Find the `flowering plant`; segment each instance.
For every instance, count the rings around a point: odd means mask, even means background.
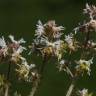
[[[37,64],[31,63],[23,56],[23,53],[29,49],[23,46],[26,42],[22,37],[20,40],[15,40],[13,35],[9,35],[9,40],[7,42],[3,36],[0,39],[0,62],[2,63],[7,62],[8,64],[8,70],[7,75],[0,75],[0,96],[9,96],[10,80],[10,74],[11,66],[14,65],[15,67],[15,71],[18,77],[18,80],[22,80],[28,82],[32,82],[32,91],[31,91],[29,96],[34,96],[38,89],[42,80],[44,70],[47,62],[54,59],[56,64],[56,68],[57,68],[59,72],[63,71],[67,73],[70,78],[71,82],[72,81],[67,92],[65,96],[93,96],[93,93],[89,93],[88,90],[89,89],[77,90],[76,84],[76,83],[78,80],[80,78],[84,76],[84,74],[88,74],[86,75],[91,76],[91,65],[94,64],[94,63],[96,48],[95,38],[91,36],[94,35],[96,30],[96,7],[92,5],[93,6],[89,6],[87,3],[83,13],[87,15],[89,17],[88,18],[83,24],[79,24],[71,33],[67,34],[63,33],[63,30],[66,29],[62,26],[57,26],[57,25],[53,19],[51,22],[51,20],[44,24],[39,20],[37,26],[36,24],[37,28],[35,31],[34,38],[31,45],[29,47],[30,51],[28,55],[35,53],[36,53],[36,56],[38,56],[42,58],[42,64],[38,66]],[[16,92],[15,91],[14,96],[22,96]],[[74,53],[77,56],[78,57],[74,58]],[[81,37],[78,36],[80,35]],[[76,91],[73,90],[75,90],[76,88]]]

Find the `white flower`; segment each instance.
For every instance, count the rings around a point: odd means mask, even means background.
[[[12,56],[15,56],[17,53],[19,55],[20,54],[24,51],[22,50],[26,50],[26,48],[21,46],[16,50],[13,48],[13,52]]]
[[[59,66],[59,71],[63,71],[62,70],[66,71],[65,65],[66,61],[65,60],[61,60],[59,63],[58,68]]]
[[[21,46],[16,50],[17,49],[13,48],[13,52],[11,60],[17,62],[19,59],[24,60],[25,60],[25,58],[21,56],[21,52],[22,54],[23,50],[26,50],[26,48]]]
[[[59,31],[56,35],[55,33],[55,38],[57,38],[57,39],[61,37],[63,34],[64,33],[59,33]]]
[[[71,51],[69,52],[73,51],[76,51],[76,48],[78,48],[77,42],[74,40],[73,35],[71,32],[69,35],[65,35],[65,42],[66,42],[68,47]]]
[[[96,20],[90,20],[89,25],[88,23],[89,27],[91,27],[92,30],[93,28],[95,32],[96,30]]]
[[[86,7],[86,9],[84,9],[84,14],[89,14],[91,20],[95,19],[93,18],[96,17],[96,7],[94,5],[90,6],[89,6],[87,2]]]
[[[59,26],[55,28],[59,31],[65,30],[64,29],[64,27],[63,26]]]
[[[64,27],[62,26],[58,26],[57,28],[57,23],[56,25],[55,20],[51,20],[53,21],[49,21],[45,24],[44,25],[45,28],[47,26],[52,27],[53,30],[58,32],[64,30]]]
[[[16,70],[19,76],[19,79],[24,79],[25,81],[32,82],[33,74],[32,75],[33,70],[30,70],[35,68],[35,64],[31,64],[29,65],[26,59],[23,59],[21,62],[21,64],[17,64],[18,66],[18,68]]]
[[[89,65],[93,63],[92,59],[93,61],[93,58],[89,60],[88,61],[84,60],[81,59],[79,62],[80,64],[84,63]]]
[[[60,49],[61,46],[63,42],[62,40],[59,40],[54,42],[54,46],[56,49]]]
[[[65,60],[61,60],[60,63],[60,65],[64,65],[65,64]]]
[[[25,60],[27,59],[23,60],[22,59],[22,64],[26,66],[25,67],[29,70],[31,70],[31,69],[36,67],[35,64],[32,64],[28,65],[28,62]]]
[[[21,54],[24,50],[28,50],[24,47],[20,46],[19,47],[16,51],[17,54]]]
[[[83,90],[79,91],[80,96],[87,96],[88,94],[88,89],[86,89],[84,88]]]
[[[41,21],[39,20],[37,25],[35,26],[37,26],[37,30],[35,32],[35,36],[38,36],[39,37],[43,35],[44,31],[44,27]]]
[[[88,3],[86,3],[86,9],[84,9],[84,13],[88,13],[88,9],[90,13],[91,12],[90,5],[89,7]]]
[[[61,40],[60,40],[53,42],[49,42],[47,38],[40,38],[39,40],[39,37],[37,41],[36,38],[34,41],[36,45],[37,45],[41,44],[39,45],[52,46],[54,48],[58,47],[58,49],[61,43]]]
[[[88,61],[80,59],[77,63],[78,65],[76,67],[77,70],[82,71],[87,71],[87,72],[89,76],[91,71],[90,67],[92,63],[93,65],[93,58],[89,60]]]
[[[88,42],[90,48],[93,48],[96,52],[96,43],[94,41],[90,40]]]
[[[4,48],[7,47],[4,37],[2,35],[2,38],[0,38],[0,47]]]
[[[43,25],[41,21],[39,19],[37,26],[37,30],[35,32],[35,36],[39,37],[43,37],[41,36],[46,37],[46,35],[50,38],[52,35],[53,37],[54,38],[60,38],[62,34],[62,33],[59,32],[65,29],[64,28],[63,26],[56,26],[55,21],[49,21]],[[46,31],[49,30],[48,32]],[[51,35],[51,36],[50,37],[50,35]]]
[[[2,38],[0,38],[0,45],[1,49],[0,50],[0,54],[3,54],[5,57],[8,53],[7,50],[8,52],[8,48],[5,41],[4,37],[2,35]]]
[[[78,31],[79,31],[80,27],[77,27],[72,30],[75,32],[76,35]]]
[[[34,43],[37,45],[47,46],[49,41],[47,40],[49,39],[45,38],[41,37],[42,38],[38,38],[34,39]]]
[[[68,35],[65,35],[65,40],[68,44],[68,45],[72,46],[73,44],[73,34],[72,33]]]
[[[13,35],[9,35],[10,40],[14,43],[17,44],[27,43],[26,42],[22,37],[21,39],[17,41],[15,40]]]
[[[60,32],[65,29],[64,28],[63,26],[56,26],[58,25],[54,22],[56,21],[48,21],[45,25],[44,23],[45,30],[47,28],[48,31],[49,29],[49,34],[48,34],[50,39],[51,36],[54,36],[52,37],[56,39],[60,38],[63,33]]]
[[[33,74],[31,75],[35,77],[36,76],[36,72],[30,72]]]
[[[62,40],[58,40],[52,43],[52,42],[47,43],[49,44],[47,45],[52,47],[54,51],[53,52],[54,55],[58,57],[58,60],[60,60],[62,56],[62,51],[61,53],[62,48],[63,44],[62,46],[63,42]]]
[[[92,14],[92,10],[90,6],[89,7],[88,3],[86,3],[86,9],[84,9],[84,14],[89,14],[91,19],[93,19]]]

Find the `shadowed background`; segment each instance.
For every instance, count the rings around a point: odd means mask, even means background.
[[[71,32],[72,29],[77,26],[77,24],[81,21],[83,21],[83,17],[82,13],[86,3],[87,1],[89,4],[93,4],[96,5],[96,0],[55,0],[0,0],[0,35],[4,34],[4,36],[6,36],[10,34],[12,34],[17,38],[24,37],[26,41],[27,41],[30,45],[34,34],[34,31],[36,28],[37,21],[40,20],[44,23],[49,20],[55,20],[58,25],[61,25],[65,27],[66,29],[65,31],[66,33]],[[46,65],[45,71],[44,74],[44,78],[40,87],[40,88],[37,93],[36,96],[64,96],[66,91],[68,88],[71,82],[68,81],[70,80],[69,77],[63,72],[58,73],[58,69],[56,69],[56,65],[50,62],[50,63]],[[93,76],[89,77],[86,77],[86,76],[79,80],[77,84],[78,84],[78,88],[88,88],[90,91],[95,92],[96,90],[96,76],[95,76],[96,74],[90,74]],[[12,90],[11,93],[12,93],[16,90],[23,94],[21,95],[23,96],[27,96],[29,93],[31,89],[31,84],[24,83],[18,82],[13,78],[12,79],[13,73],[11,73],[11,78],[12,84],[15,86],[11,86]],[[38,61],[34,63],[42,63],[34,57],[32,59],[33,61],[37,60]],[[93,68],[94,71],[91,72],[95,73],[96,67],[95,69]],[[31,57],[29,57],[30,62],[31,61]],[[6,71],[7,69],[5,68],[4,70]],[[24,55],[27,57],[27,54]]]

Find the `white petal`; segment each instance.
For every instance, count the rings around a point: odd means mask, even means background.
[[[26,42],[22,37],[18,42],[19,44],[26,43]]]

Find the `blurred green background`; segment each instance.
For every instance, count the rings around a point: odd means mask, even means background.
[[[71,32],[72,29],[77,26],[77,24],[81,21],[83,21],[83,17],[82,13],[86,3],[92,4],[96,5],[96,0],[55,0],[0,0],[0,35],[4,34],[6,36],[10,34],[16,35],[14,36],[17,38],[24,37],[25,39],[28,43],[31,43],[34,33],[34,31],[36,28],[36,24],[38,20],[40,20],[44,23],[49,20],[55,20],[58,25],[61,25],[66,27],[65,33],[70,32]],[[37,96],[65,96],[65,93],[71,83],[69,78],[64,72],[60,72],[60,74],[56,68],[56,65],[50,62],[50,63],[46,65],[46,68],[44,74],[44,78],[40,87],[36,95]],[[96,90],[96,68],[93,67],[93,70],[91,74],[91,78],[86,76],[79,80],[77,84],[78,84],[78,88],[82,89],[83,88],[88,88],[90,91],[95,92]],[[23,94],[21,95],[23,96],[27,96],[29,93],[31,89],[31,84],[24,83],[18,82],[14,79],[12,78],[12,74],[15,74],[13,73],[11,74],[11,78],[12,84],[15,86],[11,86],[13,92],[16,90]],[[38,61],[34,63],[42,63],[34,57],[33,56],[33,61],[37,60]],[[29,58],[31,62],[31,57],[29,57]],[[26,56],[27,58],[27,53]],[[7,70],[6,68],[5,71]],[[94,96],[96,96],[95,94]]]

